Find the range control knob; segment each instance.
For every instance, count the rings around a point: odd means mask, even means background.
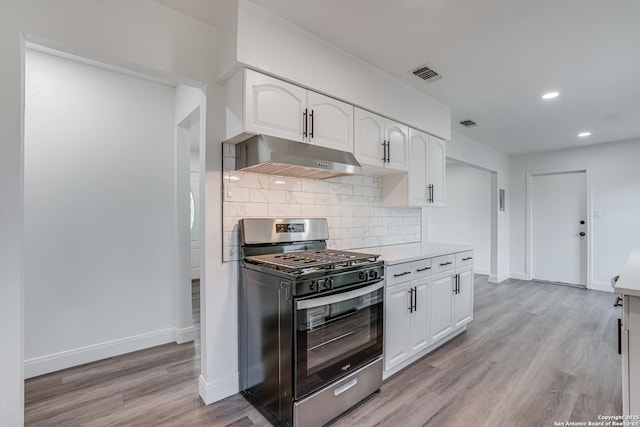
[[[368,272],[366,271],[361,271],[359,274],[359,279],[363,281],[366,281],[368,278]]]
[[[325,288],[329,290],[333,288],[333,278],[329,278],[326,280],[325,287]]]
[[[330,290],[332,286],[333,279],[329,278],[325,279],[323,279],[319,280],[320,290]]]
[[[310,285],[309,283],[309,288],[311,292],[316,292],[318,289],[318,285],[316,281],[317,280],[311,280]]]
[[[368,274],[368,276],[370,280],[374,280],[378,278],[378,271],[375,269],[371,269]]]

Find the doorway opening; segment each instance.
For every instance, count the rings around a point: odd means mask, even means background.
[[[200,182],[201,169],[200,158],[201,123],[201,109],[198,105],[176,127],[177,134],[176,141],[176,224],[178,247],[177,255],[183,258],[179,263],[183,268],[180,272],[177,279],[182,284],[179,288],[178,300],[183,300],[185,304],[180,304],[184,309],[178,322],[187,325],[192,325],[192,333],[185,337],[183,342],[193,339],[199,340],[200,310],[200,259],[201,255],[200,232],[201,205]],[[180,88],[189,95],[197,97],[198,93],[193,93],[194,89]]]
[[[528,173],[527,178],[528,207],[527,212],[527,232],[528,246],[527,269],[531,280],[586,288],[590,288],[590,220],[589,216],[590,196],[587,170],[571,170],[534,173]]]
[[[447,189],[447,207],[429,209],[429,226],[428,235],[430,241],[439,242],[447,242],[474,245],[475,249],[474,260],[474,268],[476,273],[490,276],[491,281],[496,281],[497,275],[497,219],[498,205],[497,172],[482,168],[447,157],[446,169]]]

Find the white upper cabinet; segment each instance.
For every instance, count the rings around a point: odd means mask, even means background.
[[[386,162],[386,168],[398,171],[407,171],[409,159],[408,138],[409,130],[407,126],[406,126],[385,118],[387,147]]]
[[[446,174],[446,158],[445,141],[414,129],[409,128],[408,174],[396,174],[383,177],[382,202],[388,206],[404,206],[421,207],[425,206],[442,207],[446,205],[445,194]]]
[[[226,121],[226,142],[239,142],[254,134],[264,134],[336,149],[353,153],[353,106],[329,97],[245,68],[229,80],[225,87]],[[243,94],[240,100],[237,94]]]
[[[436,207],[442,207],[446,206],[446,156],[445,141],[429,135],[428,158],[428,185],[431,186],[429,190],[430,191],[428,205]]]
[[[344,151],[353,152],[353,133],[354,107],[346,103],[312,91],[307,91],[307,100],[308,142],[313,144],[336,149]]]
[[[273,136],[303,141],[303,129],[306,124],[303,123],[303,112],[306,108],[307,98],[307,91],[299,87],[250,70],[246,70],[245,77],[245,102],[244,127],[246,132],[257,134],[267,134]]]
[[[428,176],[428,170],[427,163],[429,142],[427,134],[411,129],[409,130],[410,149],[410,156],[408,180],[408,190],[409,206],[426,206],[429,197]]]
[[[354,155],[361,164],[374,172],[384,174],[407,171],[409,155],[408,144],[408,127],[373,113],[356,107],[355,111],[354,148]]]
[[[386,148],[386,139],[385,118],[358,108],[355,108],[355,127],[354,152],[355,156],[360,163],[372,166],[384,167],[384,155]]]

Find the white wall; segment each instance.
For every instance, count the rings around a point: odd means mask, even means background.
[[[190,283],[177,281],[178,255],[174,223],[176,219],[175,203],[174,88],[35,51],[26,51],[25,167],[25,373],[28,377],[175,340],[177,331],[191,326]],[[185,288],[188,298],[174,298],[175,287]],[[187,322],[174,318],[174,311],[188,313]],[[188,181],[188,167],[183,173]],[[188,240],[188,228],[183,233]]]
[[[215,149],[222,135],[213,133],[221,128],[221,97],[214,78],[215,32],[211,27],[148,0],[131,1],[88,2],[81,0],[61,0],[54,3],[47,0],[5,0],[0,7],[0,55],[2,62],[0,69],[0,201],[0,341],[3,347],[0,357],[0,425],[15,426],[23,423],[23,301],[22,297],[23,285],[22,253],[23,243],[22,127],[23,113],[22,87],[23,65],[22,49],[24,33],[29,39],[52,44],[59,48],[146,73],[175,78],[177,82],[202,84],[207,90],[206,123],[211,130],[206,139]],[[222,376],[235,366],[227,359],[210,361],[205,354],[220,346],[218,342],[231,342],[227,329],[221,326],[219,333],[211,326],[212,338],[202,343],[203,365],[207,374]],[[207,228],[220,230],[221,218],[215,211],[221,204],[219,190],[207,194]],[[210,153],[210,169],[206,178],[211,189],[220,188],[220,166],[219,146]],[[212,251],[207,258],[212,276],[221,268],[221,235],[217,234],[219,244],[212,243],[207,249]],[[218,309],[219,300],[211,294],[209,304]],[[211,318],[214,325],[219,319]],[[216,381],[205,377],[206,382]],[[212,368],[219,361],[221,366]]]
[[[603,144],[581,148],[512,156],[511,161],[511,187],[512,191],[511,204],[512,219],[511,242],[511,270],[514,277],[528,277],[530,272],[526,271],[526,207],[527,203],[526,186],[526,172],[572,170],[587,170],[590,181],[591,210],[587,223],[591,225],[592,261],[592,288],[610,291],[610,278],[620,273],[632,249],[640,246],[640,223],[637,216],[640,211],[640,169],[637,164],[640,157],[640,140]],[[594,218],[593,210],[602,210],[602,218]]]
[[[239,0],[237,8],[231,7],[227,21],[222,27],[219,47],[218,78],[223,82],[240,63],[343,100],[386,116],[448,140],[451,135],[450,109],[445,105],[386,74],[372,66],[262,8],[247,0]],[[234,20],[237,14],[237,25]]]
[[[500,282],[509,278],[509,263],[510,255],[509,251],[510,217],[509,209],[510,189],[509,157],[503,153],[488,146],[477,142],[454,131],[452,135],[452,140],[446,144],[447,157],[496,173],[492,182],[493,192],[492,199],[493,203],[498,204],[494,197],[498,189],[505,189],[506,195],[506,211],[498,211],[493,228],[495,248],[491,249],[496,266],[491,268],[490,281],[495,282]],[[431,212],[435,208],[427,210]],[[431,236],[427,237],[431,240]]]
[[[433,208],[430,213],[428,234],[431,241],[452,243],[469,244],[475,246],[474,261],[474,268],[476,273],[488,275],[490,271],[491,251],[491,187],[492,181],[490,172],[460,163],[448,163],[446,171],[446,198],[447,206],[443,208]]]

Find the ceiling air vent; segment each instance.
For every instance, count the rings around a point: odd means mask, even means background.
[[[472,127],[477,126],[477,123],[471,120],[464,120],[459,122],[462,125],[466,127]]]
[[[411,72],[416,76],[430,83],[438,80],[442,78],[437,72],[427,66],[423,66]]]

